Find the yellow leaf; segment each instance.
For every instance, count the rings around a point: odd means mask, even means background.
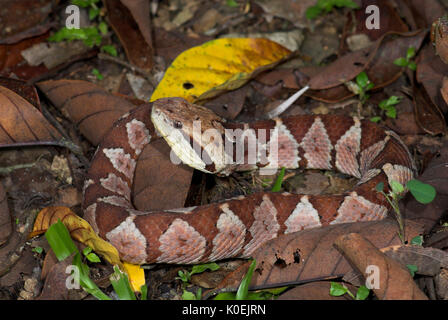
[[[223,91],[232,90],[240,87],[258,73],[273,67],[290,56],[291,51],[276,43],[267,39],[259,38],[222,38],[207,42],[199,46],[188,49],[178,56],[167,70],[163,78],[151,96],[151,101],[166,97],[182,97],[191,102],[197,102],[201,100],[210,98],[219,94]]]
[[[88,222],[81,218],[68,208],[66,207],[47,207],[40,211],[37,217],[32,231],[29,236],[30,238],[43,233],[53,224],[60,220],[68,229],[72,238],[92,248],[97,253],[110,263],[113,265],[119,265],[120,269],[124,270],[123,265],[120,260],[118,252],[116,248],[106,241],[98,237]]]
[[[144,269],[140,267],[140,265],[131,264],[126,262],[123,262],[124,269],[128,275],[129,281],[134,292],[141,292],[141,287],[145,284],[145,280]]]

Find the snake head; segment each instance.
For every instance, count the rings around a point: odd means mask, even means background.
[[[156,100],[153,104],[151,115],[151,119],[157,131],[167,142],[177,157],[189,166],[204,172],[209,173],[225,175],[229,174],[233,166],[232,159],[226,151],[226,145],[233,148],[232,143],[226,143],[226,131],[223,125],[225,120],[217,115],[212,111],[202,106],[190,103],[184,99],[175,97],[177,98],[164,98]],[[172,161],[176,159],[171,156]]]

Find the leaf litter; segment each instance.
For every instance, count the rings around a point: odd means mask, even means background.
[[[11,158],[1,179],[7,193],[15,201],[12,206],[2,205],[0,241],[10,243],[1,250],[0,286],[7,289],[9,298],[33,299],[40,295],[39,278],[31,269],[48,254],[33,252],[24,242],[32,226],[43,232],[57,216],[65,219],[68,226],[81,227],[74,236],[90,245],[114,264],[119,264],[113,250],[90,233],[89,226],[80,220],[79,197],[86,168],[82,158],[90,158],[102,137],[115,121],[138,106],[148,108],[145,102],[135,98],[136,85],[126,73],[138,75],[152,99],[164,96],[182,96],[205,105],[231,120],[263,118],[305,85],[312,87],[288,108],[284,113],[341,113],[369,117],[380,116],[385,126],[393,123],[393,127],[409,145],[420,167],[421,181],[432,184],[439,194],[432,204],[422,206],[409,196],[402,202],[409,237],[422,235],[442,248],[404,246],[399,244],[394,219],[368,224],[357,223],[305,231],[273,240],[254,254],[258,265],[251,283],[253,289],[288,285],[297,287],[282,294],[288,299],[329,299],[329,279],[336,280],[356,272],[346,259],[357,266],[349,247],[359,247],[362,253],[391,265],[400,264],[386,286],[392,289],[398,281],[407,291],[374,292],[374,298],[447,298],[445,238],[434,231],[443,221],[446,181],[443,170],[446,162],[446,108],[445,21],[440,15],[444,5],[438,2],[398,1],[395,7],[384,1],[374,1],[386,15],[381,17],[388,27],[375,31],[364,28],[366,1],[359,1],[360,9],[334,8],[327,14],[310,20],[306,16],[307,9],[316,1],[254,1],[247,4],[238,1],[233,5],[196,0],[187,5],[184,1],[148,5],[147,1],[115,1],[106,1],[98,17],[85,23],[98,29],[102,18],[107,17],[108,31],[101,36],[101,44],[52,64],[34,66],[22,58],[22,51],[47,44],[45,40],[63,24],[54,13],[61,9],[50,6],[41,11],[28,11],[29,19],[7,19],[0,40],[0,74],[7,79],[0,83],[1,94],[14,102],[2,104],[7,113],[18,109],[24,116],[14,123],[5,116],[2,125],[9,129],[2,145],[20,150],[25,145],[47,145],[35,151],[36,158],[24,164],[16,163],[17,155],[4,153]],[[173,166],[168,160],[169,148],[160,139],[143,151],[137,165],[137,176],[151,176],[152,180],[137,178],[133,187],[134,203],[139,209],[162,209],[220,200],[228,196],[270,189],[276,178],[245,173],[226,178],[212,178],[185,167]],[[303,178],[300,172],[289,171],[285,173],[283,189],[306,193],[323,191],[342,192],[346,187],[343,176],[307,172]],[[196,280],[197,285],[207,285],[212,292],[237,288],[249,265],[241,262],[233,264],[208,282],[206,273]],[[149,286],[149,297],[155,299],[180,297],[182,292],[169,267],[160,267],[144,272],[160,279]],[[60,285],[62,280],[54,276],[64,265],[48,264],[47,278],[41,298],[82,299],[86,296],[69,296]],[[374,85],[366,102],[360,107],[357,96],[345,85],[363,71]],[[393,87],[394,94],[406,97],[397,108],[397,119],[385,119],[378,104],[389,96]],[[26,172],[50,177],[30,199],[24,197]],[[51,161],[64,153],[73,181],[51,173]],[[215,57],[204,61],[213,73],[191,72],[205,66],[192,64],[208,48],[225,56],[224,64]],[[277,43],[249,36],[281,34],[283,41],[295,41],[299,48],[294,54]],[[416,73],[394,64],[395,60],[404,57],[411,46],[415,51]],[[433,290],[427,280],[415,282],[404,265],[416,265],[416,276],[434,279]],[[96,273],[112,273],[110,262],[102,262],[91,269]],[[72,207],[50,207],[49,198],[56,196]],[[31,211],[44,208],[35,225],[33,219],[22,219]],[[81,148],[63,149],[67,144],[60,141],[75,141]],[[25,291],[12,289],[19,282],[27,283]],[[221,37],[227,34],[236,34],[245,41]],[[20,5],[8,0],[6,12]],[[176,181],[173,188],[162,187],[167,180]],[[49,295],[46,288],[50,285],[60,289]],[[131,276],[131,280],[141,281],[142,271],[139,276]],[[53,219],[42,220],[45,214],[54,215]],[[114,54],[104,59],[105,49]],[[117,16],[117,8],[121,8],[125,15]],[[346,258],[333,246],[336,242]],[[26,84],[17,82],[17,78],[30,81]],[[431,33],[420,30],[431,27],[434,23]],[[182,55],[190,53],[190,58],[183,60]],[[223,44],[232,44],[229,52]],[[304,37],[297,41],[297,33]],[[413,130],[406,127],[412,122]]]

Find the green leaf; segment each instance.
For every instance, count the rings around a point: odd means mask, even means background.
[[[182,296],[182,299],[185,300],[197,300],[196,297],[197,296],[193,293],[184,289]]]
[[[95,45],[99,45],[101,42],[101,38],[96,27],[91,27],[83,28],[75,29],[77,28],[70,29],[63,27],[58,31],[54,34],[48,38],[48,41],[54,42],[58,42],[66,40],[68,41],[77,40],[82,40],[87,46],[91,47]]]
[[[202,288],[199,288],[196,294],[196,300],[201,300],[202,298]]]
[[[377,123],[381,120],[381,117],[377,116],[370,118],[371,123],[372,122]]]
[[[213,299],[214,300],[236,300],[236,294],[232,292],[224,292],[216,295]]]
[[[147,300],[147,296],[148,288],[146,284],[144,286],[143,284],[140,288],[141,294],[141,300]]]
[[[413,71],[415,71],[417,67],[416,63],[412,61],[410,63],[409,61],[408,68],[411,69]]]
[[[94,253],[91,252],[93,248],[87,247],[85,248],[84,248],[82,252],[85,257],[91,262],[96,263],[101,262],[100,258]]]
[[[211,262],[213,263],[210,263],[198,265],[193,266],[191,273],[190,271],[190,276],[194,274],[201,273],[207,270],[215,271],[219,269],[219,265],[215,264],[217,263]]]
[[[392,180],[391,180],[389,184],[390,184],[391,188],[393,193],[397,194],[401,194],[404,190],[404,186],[400,183],[398,181]]]
[[[94,253],[91,253],[86,256],[86,257],[89,261],[93,263],[97,263],[101,262],[100,258]]]
[[[335,282],[331,282],[330,291],[330,295],[333,296],[341,296],[348,292],[348,289],[344,286],[339,283]]]
[[[118,55],[117,50],[115,47],[116,46],[110,45],[105,45],[101,47],[101,51],[105,52],[111,55],[112,56],[116,57]]]
[[[232,7],[237,7],[240,5],[234,0],[227,0],[226,3],[227,6]]]
[[[415,245],[422,246],[423,242],[423,237],[419,235],[420,236],[417,236],[413,238],[412,238],[410,243],[411,245]]]
[[[407,182],[406,186],[417,201],[423,204],[427,204],[433,201],[436,195],[436,191],[434,187],[428,184],[426,184],[418,180],[414,179]]]
[[[244,300],[247,298],[248,294],[248,290],[252,277],[254,271],[256,266],[256,260],[253,260],[250,266],[237,291],[236,296],[236,300]]]
[[[39,246],[35,247],[32,249],[32,253],[33,252],[40,254],[43,252],[43,248]]]
[[[399,103],[400,102],[402,97],[395,96],[391,96],[387,99],[383,100],[379,103],[380,108],[384,110],[386,110],[388,107],[393,106]]]
[[[406,58],[408,60],[409,60],[415,56],[415,51],[417,50],[413,47],[411,47],[407,49]]]
[[[320,7],[316,6],[310,6],[312,7],[308,7],[305,14],[307,19],[311,20],[316,18],[322,13],[322,9]]]
[[[363,71],[357,75],[356,78],[356,82],[360,88],[361,86],[364,90],[369,83],[369,80],[367,75],[366,72]]]
[[[365,91],[367,91],[371,90],[374,86],[374,84],[370,82],[369,82],[365,88]],[[367,94],[366,96],[368,96]]]
[[[384,184],[385,183],[381,182],[377,184],[375,188],[377,190],[375,191],[382,192],[384,189]]]
[[[104,76],[100,73],[98,69],[94,68],[92,71],[92,75],[93,73],[97,78],[99,80],[103,80],[104,78]]]
[[[78,250],[71,238],[69,232],[63,223],[58,219],[58,222],[50,226],[46,232],[45,236],[53,251],[57,257],[58,261],[62,261],[74,253],[78,252]]]
[[[71,3],[80,7],[85,8],[89,7],[98,2],[100,0],[72,0]]]
[[[363,285],[359,287],[356,294],[356,300],[364,300],[369,296],[370,290],[365,286]]]
[[[334,5],[335,6],[340,8],[344,7],[353,9],[357,9],[359,8],[358,4],[354,2],[351,0],[334,0],[332,1]]]
[[[395,60],[394,59],[394,64],[401,67],[404,67],[408,65],[408,61],[403,57],[401,57],[399,58]]]
[[[274,185],[271,190],[273,192],[277,192],[281,190],[281,188],[283,180],[285,173],[285,169],[286,168],[282,167],[280,172],[274,184]]]
[[[98,28],[100,31],[102,35],[106,35],[108,31],[108,26],[103,20],[98,26]]]
[[[395,120],[397,113],[396,108],[393,106],[388,106],[386,109],[386,116],[390,118],[394,118]]]
[[[99,14],[100,13],[100,9],[96,8],[90,8],[89,11],[89,20],[94,20]]]
[[[136,297],[130,285],[129,280],[127,274],[123,272],[115,265],[114,268],[114,273],[110,276],[110,280],[114,290],[120,299],[121,300],[136,300]]]
[[[190,273],[187,271],[185,271],[179,270],[178,273],[179,278],[178,276],[177,278],[184,282],[189,282],[190,280]]]
[[[409,270],[412,276],[413,277],[414,277],[416,272],[418,271],[418,267],[415,265],[411,265],[409,264],[405,266],[409,269]]]

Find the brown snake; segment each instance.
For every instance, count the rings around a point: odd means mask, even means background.
[[[265,242],[280,235],[331,224],[383,219],[390,208],[383,196],[375,191],[375,186],[382,181],[387,186],[392,179],[404,184],[415,174],[415,166],[409,151],[396,134],[368,121],[337,115],[304,115],[245,123],[228,123],[206,108],[191,104],[180,98],[165,98],[137,108],[117,121],[99,146],[85,182],[83,206],[86,218],[98,234],[117,248],[123,261],[134,263],[168,263],[189,264],[223,259],[233,257],[248,257]],[[206,172],[226,175],[237,170],[247,170],[261,166],[265,169],[286,168],[308,168],[334,170],[359,178],[359,182],[352,191],[341,195],[303,195],[287,193],[260,192],[202,206],[151,212],[140,212],[133,207],[131,193],[137,159],[144,147],[160,135],[166,140],[178,157],[189,165]],[[256,142],[256,163],[248,163],[250,146],[249,141]],[[201,124],[199,139],[194,136],[195,120]],[[246,133],[245,139],[228,134],[239,130]],[[228,153],[235,150],[244,145],[245,154]],[[231,147],[225,150],[224,145]]]

